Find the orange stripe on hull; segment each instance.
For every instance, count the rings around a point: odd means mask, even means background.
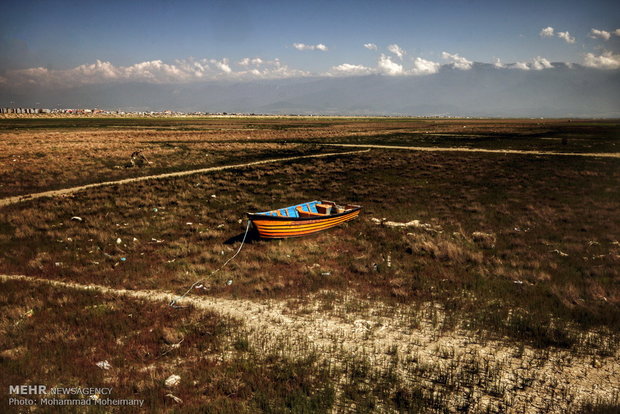
[[[353,219],[359,215],[359,209],[349,214],[329,219],[294,221],[282,221],[260,220],[254,220],[253,222],[257,228],[260,236],[264,238],[277,238],[298,237],[307,235],[331,228],[349,220]]]

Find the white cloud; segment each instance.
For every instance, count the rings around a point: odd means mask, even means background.
[[[343,76],[352,75],[363,75],[373,73],[373,69],[362,65],[357,65],[345,63],[337,66],[332,67],[328,75],[334,75],[338,76],[339,75]]]
[[[540,56],[538,56],[530,62],[518,62],[508,65],[504,65],[503,67],[511,69],[526,70],[541,70],[553,68],[553,66],[547,59]]]
[[[601,55],[597,56],[591,53],[586,53],[584,60],[584,64],[590,67],[604,69],[620,69],[620,54],[614,54],[610,51],[606,51]]]
[[[377,49],[377,45],[373,43],[368,43],[364,44],[364,46],[366,49],[376,51]]]
[[[233,79],[278,78],[300,76],[309,76],[308,72],[289,68],[278,60],[266,61],[260,58],[243,58],[238,63],[240,69],[234,70],[227,58],[219,59],[200,59],[200,60],[188,59],[177,60],[171,64],[159,60],[147,61],[128,66],[116,66],[109,62],[98,60],[94,63],[81,65],[70,69],[60,70],[52,70],[40,67],[16,70],[7,72],[3,83],[9,83],[17,86],[27,84],[56,86],[60,87],[111,82],[122,82],[135,81],[153,83],[183,83],[204,80]]]
[[[403,67],[402,65],[392,61],[390,57],[383,54],[382,53],[378,61],[378,67],[381,72],[388,75],[399,75],[403,74]]]
[[[243,66],[248,66],[252,65],[257,66],[263,64],[264,61],[260,58],[256,57],[257,58],[252,58],[246,57],[237,62],[238,65]]]
[[[230,73],[233,71],[232,70],[228,63],[228,59],[224,58],[224,59],[220,61],[213,59],[209,61],[217,67],[217,68],[226,73]]]
[[[616,36],[620,36],[620,29],[617,29],[612,33]]]
[[[549,26],[541,30],[539,34],[542,37],[553,37],[554,35],[554,28]]]
[[[301,51],[308,50],[312,50],[327,51],[328,47],[324,44],[320,43],[316,45],[310,45],[302,43],[294,43],[293,46],[296,49]]]
[[[562,32],[555,32],[555,30],[553,27],[549,26],[549,27],[544,28],[539,32],[539,36],[544,37],[551,37],[555,36],[571,44],[575,43],[575,39],[568,31]]]
[[[387,49],[392,53],[397,56],[400,60],[402,60],[404,55],[406,52],[396,44],[390,44]]]
[[[569,32],[567,31],[565,32],[559,32],[557,33],[557,37],[562,39],[568,43],[572,44],[575,43],[575,37],[571,36]]]
[[[533,59],[531,66],[532,69],[537,70],[541,70],[546,69],[553,68],[552,64],[546,59],[542,57],[538,56],[537,57]]]
[[[457,69],[464,70],[468,70],[472,68],[473,62],[466,59],[466,58],[462,57],[457,54],[452,54],[444,51],[442,54],[442,58],[450,61],[453,67]]]
[[[513,69],[526,70],[530,70],[528,63],[524,62],[517,62],[513,64],[512,64],[506,67]]]
[[[440,68],[440,63],[431,61],[418,57],[416,57],[413,62],[413,67],[411,73],[415,75],[426,75],[433,74],[438,72]]]
[[[603,30],[599,30],[592,28],[590,33],[589,36],[590,37],[594,39],[598,39],[609,40],[611,36],[611,33],[607,31]]]

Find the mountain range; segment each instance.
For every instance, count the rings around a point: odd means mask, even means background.
[[[521,117],[620,117],[620,71],[590,68],[575,64],[553,63],[553,68],[541,70],[524,70],[513,68],[498,68],[491,64],[476,63],[468,70],[461,70],[448,65],[443,65],[437,74],[419,76],[390,76],[377,74],[361,76],[323,76],[262,80],[230,81],[212,81],[176,84],[134,83],[103,83],[61,88],[0,85],[0,106],[63,108],[89,108],[118,109],[128,111],[158,111],[162,110],[269,114],[458,116]]]

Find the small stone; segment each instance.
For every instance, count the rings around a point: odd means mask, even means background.
[[[16,360],[21,357],[25,353],[26,349],[25,347],[17,347],[15,348],[7,349],[1,352],[0,353],[0,360]]]
[[[177,386],[180,382],[181,378],[179,375],[174,374],[170,376],[165,380],[165,385],[168,387],[173,387]]]

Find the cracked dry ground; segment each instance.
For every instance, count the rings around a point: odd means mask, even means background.
[[[197,310],[215,312],[241,321],[247,330],[250,344],[260,350],[278,349],[283,353],[294,358],[316,351],[336,367],[332,372],[339,372],[336,401],[333,412],[354,412],[361,408],[349,402],[344,394],[353,375],[349,370],[369,369],[363,376],[367,382],[388,379],[401,390],[414,390],[437,407],[442,406],[449,411],[534,413],[541,412],[570,412],[585,402],[604,401],[620,391],[619,352],[606,357],[579,354],[566,350],[542,350],[507,341],[481,339],[464,330],[443,328],[444,311],[439,307],[428,304],[417,307],[385,304],[351,295],[331,296],[326,303],[327,292],[320,292],[308,301],[284,300],[257,301],[199,296],[189,296],[178,303],[183,306],[190,306]],[[178,295],[166,291],[117,289],[93,284],[87,285],[15,275],[0,275],[0,280],[19,280],[27,284],[45,284],[64,289],[99,292],[108,295],[155,302],[169,302]],[[379,401],[372,411],[392,411]],[[355,387],[371,390],[372,384],[362,382]]]

